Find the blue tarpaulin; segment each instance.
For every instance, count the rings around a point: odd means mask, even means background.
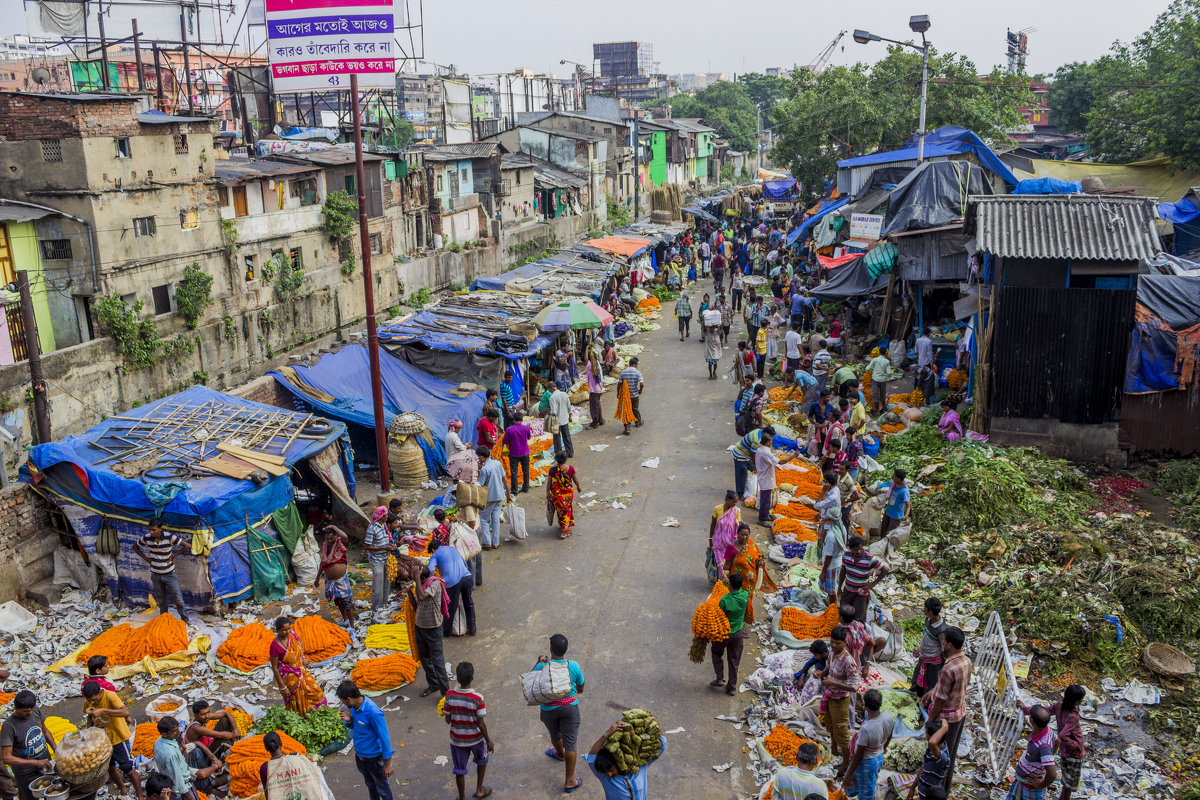
[[[775,181],[764,181],[762,185],[762,197],[764,201],[779,202],[792,202],[799,199],[799,184],[794,180],[779,180]]]
[[[436,476],[445,463],[445,455],[442,442],[451,419],[462,419],[464,432],[473,432],[485,402],[485,393],[481,390],[460,398],[451,393],[458,385],[431,376],[382,349],[380,359],[384,413],[387,424],[400,412],[419,412],[432,432],[432,443],[420,440],[431,479]],[[310,368],[298,364],[294,369],[297,377],[305,386],[293,384],[287,375],[276,371],[268,373],[297,396],[325,416],[373,429],[374,419],[368,351],[364,345],[354,344],[324,356]],[[331,402],[324,401],[304,391],[306,385],[336,398]]]
[[[462,320],[444,315],[435,309],[420,312],[410,319],[379,329],[379,339],[381,343],[405,344],[419,342],[431,349],[459,353],[491,353],[491,337],[458,331],[451,328],[462,326]],[[554,337],[539,335],[528,346],[526,350],[518,352],[493,353],[511,360],[531,357],[554,342]],[[495,310],[491,316],[511,319],[512,324],[526,322],[530,317],[521,313],[508,315]]]
[[[1060,194],[1074,194],[1082,192],[1082,183],[1074,181],[1069,181],[1051,177],[1038,178],[1021,180],[1013,190],[1013,194],[1039,195]]]
[[[1159,203],[1157,207],[1159,216],[1163,219],[1174,224],[1185,224],[1190,223],[1200,217],[1200,208],[1190,199],[1186,197],[1174,203]]]
[[[808,219],[794,231],[788,235],[786,242],[789,247],[798,240],[802,241],[805,234],[811,226],[827,214],[847,204],[851,198],[847,197],[843,197],[836,200],[822,200],[819,205],[819,209],[817,213]]]
[[[973,153],[981,165],[999,176],[1009,185],[1015,186],[1018,182],[1012,172],[980,138],[970,130],[957,126],[945,126],[926,135],[924,150],[925,159],[968,153]],[[902,149],[871,154],[838,162],[838,168],[848,168],[905,161],[915,161],[918,156],[918,143],[915,135]]]
[[[87,553],[94,554],[97,531],[104,517],[116,528],[123,547],[111,583],[115,596],[142,601],[149,595],[149,567],[132,553],[132,545],[145,531],[144,525],[154,514],[154,505],[147,496],[143,479],[122,477],[103,461],[111,454],[91,443],[111,441],[114,435],[125,435],[133,420],[162,420],[175,411],[214,402],[230,406],[231,412],[239,410],[278,413],[280,409],[196,386],[105,421],[83,434],[30,448],[26,465],[21,468],[20,479],[58,501],[73,524]],[[187,602],[203,606],[209,596],[224,600],[248,597],[252,588],[245,532],[247,518],[257,527],[272,513],[292,501],[293,488],[289,475],[273,476],[263,484],[221,476],[189,477],[186,487],[167,503],[162,516],[167,527],[190,531],[203,524],[212,529],[216,545],[207,560],[183,554],[176,563]],[[297,438],[282,455],[288,467],[333,446],[347,433],[343,424],[335,422],[329,432],[318,439]],[[352,466],[343,462],[343,476],[352,487]]]

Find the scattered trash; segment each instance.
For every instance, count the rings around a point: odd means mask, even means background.
[[[659,465],[660,459],[657,457],[653,457],[647,459],[643,461],[641,466],[646,468],[657,469]]]
[[[612,445],[606,444],[597,444],[593,445],[589,445],[589,449],[593,451],[600,452],[607,449]]]
[[[674,734],[683,733],[685,730],[685,728],[681,726],[674,729],[668,730],[663,733],[667,734]]]
[[[448,763],[448,759],[445,755],[440,755],[434,758],[434,764],[438,766],[444,766]]]
[[[678,527],[680,524],[679,520],[673,517],[669,517],[663,521],[660,526],[663,527]]]
[[[732,762],[727,762],[720,765],[715,765],[712,767],[714,771],[719,773],[723,773],[729,770],[732,766]]]

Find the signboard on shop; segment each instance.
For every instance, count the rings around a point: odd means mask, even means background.
[[[267,37],[273,89],[280,93],[340,90],[350,89],[350,75],[358,75],[359,90],[395,88],[396,65],[394,36],[397,25],[403,25],[404,5],[393,0],[265,0]]]
[[[851,217],[849,234],[852,239],[870,242],[880,238],[884,220],[883,215],[853,213]]]

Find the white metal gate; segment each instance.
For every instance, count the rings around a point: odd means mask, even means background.
[[[1005,636],[1004,626],[997,613],[992,612],[983,635],[978,641],[973,669],[982,716],[982,724],[987,740],[989,760],[987,770],[992,782],[1002,782],[1012,753],[1023,730],[1023,715],[1018,704],[1017,683]]]

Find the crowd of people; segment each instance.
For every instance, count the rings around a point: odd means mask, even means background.
[[[755,596],[776,591],[738,503],[757,509],[757,525],[770,529],[781,456],[776,429],[764,419],[767,389],[763,376],[774,374],[806,411],[806,440],[783,442],[801,464],[821,470],[821,493],[810,503],[818,515],[819,591],[838,612],[838,623],[826,637],[811,641],[807,663],[793,677],[799,697],[817,702],[835,762],[832,780],[817,778],[818,747],[809,741],[797,748],[796,765],[782,768],[774,777],[773,796],[777,800],[811,800],[830,797],[836,789],[861,800],[876,797],[877,781],[896,722],[882,707],[882,694],[866,685],[872,656],[887,640],[874,637],[867,624],[871,590],[888,575],[888,566],[866,549],[868,531],[855,535],[851,512],[870,495],[884,495],[879,538],[910,522],[912,492],[904,469],[896,469],[889,480],[863,485],[859,461],[871,417],[885,413],[892,363],[878,348],[858,370],[848,358],[847,340],[856,321],[853,304],[841,303],[830,317],[807,291],[816,279],[801,257],[781,246],[787,231],[769,218],[760,215],[735,226],[724,223],[701,227],[696,282],[712,276],[712,294],[704,292],[698,309],[710,380],[718,377],[718,364],[730,341],[737,341],[729,373],[739,385],[734,407],[737,440],[731,446],[735,487],[711,513],[706,565],[710,581],[724,581],[728,589],[718,603],[729,621],[730,635],[712,646],[713,686],[734,695],[748,626],[755,622]],[[966,701],[972,666],[963,631],[941,621],[942,600],[930,596],[924,603],[925,622],[911,688],[925,714],[926,750],[921,767],[912,779],[908,797],[938,800],[952,795],[958,749],[967,716]],[[1050,785],[1061,779],[1061,800],[1078,788],[1084,745],[1077,716],[1084,689],[1072,684],[1056,705],[1024,707],[1033,725],[1027,748],[1018,762],[1008,800],[1043,800]],[[928,329],[915,342],[914,386],[932,398],[937,372]],[[950,442],[965,435],[953,403],[946,399],[938,428]],[[691,298],[685,290],[675,305],[681,341],[690,337]],[[770,280],[769,290],[759,293],[746,279],[759,274]],[[733,313],[741,309],[746,338],[733,331]],[[870,403],[864,394],[859,375],[870,378]],[[1057,734],[1047,724],[1057,718]]]

